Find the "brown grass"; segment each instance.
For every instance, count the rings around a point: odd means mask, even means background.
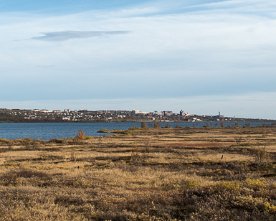
[[[54,140],[47,142],[28,140],[0,140],[0,220],[6,221],[67,220],[261,220],[276,220],[276,200],[275,165],[276,153],[275,149],[276,135],[276,128],[242,128],[230,129],[226,128],[218,129],[149,128],[145,129],[131,129],[127,131],[115,131],[112,137],[90,138],[81,133],[75,138],[63,140]]]

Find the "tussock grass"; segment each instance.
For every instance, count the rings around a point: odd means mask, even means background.
[[[28,220],[32,221],[73,220],[248,220],[275,220],[276,216],[275,201],[276,186],[275,181],[275,154],[276,128],[237,128],[233,129],[225,128],[221,129],[161,128],[135,128],[125,131],[112,131],[113,136],[107,137],[87,137],[80,132],[75,138],[67,139],[57,139],[46,142],[29,140],[0,140],[0,221]]]

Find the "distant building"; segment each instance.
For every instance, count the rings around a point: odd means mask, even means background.
[[[137,114],[142,115],[143,115],[147,114],[147,112],[143,112],[139,110],[134,110],[131,112],[135,115],[139,115]]]
[[[41,111],[40,109],[40,112],[45,113],[49,113],[50,111],[46,109],[42,109]]]
[[[72,119],[69,117],[63,117],[62,120],[65,121],[70,121]]]
[[[56,113],[61,113],[63,111],[59,110],[54,110],[51,112]]]
[[[163,115],[164,117],[171,116],[173,115],[173,111],[163,111]]]

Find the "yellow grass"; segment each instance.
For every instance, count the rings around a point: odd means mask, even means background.
[[[269,128],[209,129],[139,129],[116,133],[112,136],[99,138],[94,137],[88,138],[82,136],[57,142],[15,141],[0,140],[0,220],[10,221],[21,220],[123,220],[231,220],[239,219],[273,220],[275,216],[275,154],[276,128]]]

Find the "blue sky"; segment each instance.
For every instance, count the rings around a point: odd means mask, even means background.
[[[140,4],[144,2],[149,2],[145,0],[131,0],[133,1],[125,0],[68,0],[49,0],[45,1],[41,0],[0,0],[1,11],[23,11],[34,12],[57,13],[68,13],[85,11],[94,10],[107,10],[116,8],[132,6],[138,3]]]
[[[271,118],[276,119],[276,99],[276,73],[276,2],[272,0],[177,0],[173,1],[163,0],[144,1],[114,0],[35,0],[0,0],[0,72],[1,76],[0,103],[2,107],[36,108],[113,109],[141,109],[146,111],[168,109],[176,111],[183,109],[188,112],[203,114],[215,114],[219,111],[226,115]]]

